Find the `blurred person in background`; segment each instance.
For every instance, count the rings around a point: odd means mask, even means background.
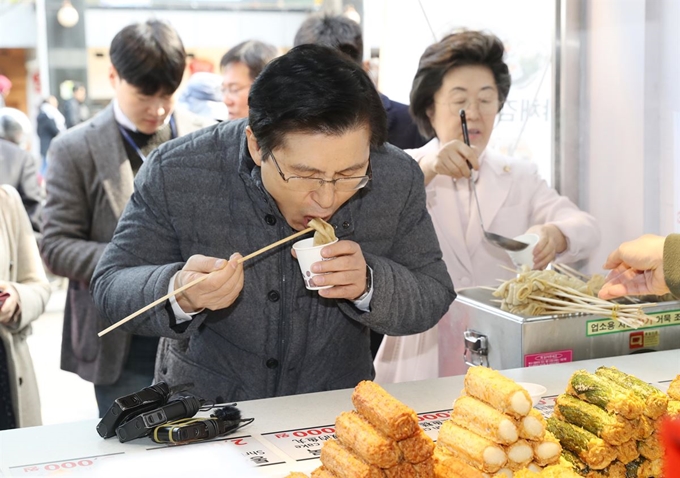
[[[39,109],[39,113],[37,117],[37,132],[40,142],[40,151],[42,162],[40,174],[44,176],[47,164],[47,152],[51,143],[52,139],[62,132],[66,130],[65,118],[58,108],[58,99],[54,96],[50,96],[44,100]]]
[[[314,15],[306,19],[300,27],[295,37],[294,43],[295,47],[302,44],[319,44],[333,48],[341,52],[360,65],[367,73],[369,69],[369,62],[363,63],[363,41],[361,27],[357,22],[344,16]],[[388,142],[400,148],[418,148],[427,142],[420,134],[416,125],[410,116],[407,105],[392,101],[385,95],[379,93],[382,103],[387,115],[388,137]],[[383,335],[371,330],[371,350],[374,357],[376,356],[378,349],[383,338]]]
[[[5,107],[6,105],[6,98],[9,94],[12,87],[12,83],[5,75],[0,75],[0,108]]]
[[[73,86],[73,96],[64,103],[64,114],[66,122],[66,127],[70,128],[87,120],[90,116],[89,108],[86,103],[87,92],[85,87],[82,83],[76,82]]]
[[[420,165],[426,186],[428,211],[432,217],[448,271],[456,287],[495,286],[497,279],[508,280],[517,274],[508,253],[485,240],[472,188],[473,181],[486,230],[511,238],[528,232],[540,237],[533,251],[533,269],[543,269],[552,261],[570,263],[587,258],[600,243],[600,232],[595,218],[581,210],[566,197],[561,196],[540,177],[535,163],[502,155],[487,146],[495,124],[496,115],[501,111],[511,86],[511,77],[504,59],[504,45],[495,35],[475,31],[466,31],[449,35],[427,48],[421,57],[411,90],[411,111],[422,133],[432,140],[422,148],[407,151]],[[384,383],[426,379],[453,374],[446,371],[447,364],[460,362],[460,355],[451,356],[451,341],[459,341],[464,332],[454,333],[458,305],[455,301],[437,326],[422,334],[400,337],[385,337],[375,361],[376,381]],[[465,145],[459,113],[461,109],[466,112],[470,146]]]
[[[277,49],[272,45],[256,40],[248,40],[237,45],[230,49],[221,59],[220,66],[223,78],[222,89],[224,101],[228,109],[228,119],[246,118],[249,114],[248,97],[251,85],[266,65],[279,54]]]
[[[46,178],[47,201],[45,207],[44,238],[41,244],[41,252],[47,266],[53,273],[69,278],[62,337],[61,367],[94,384],[99,411],[102,416],[115,399],[152,384],[158,338],[135,336],[119,330],[100,338],[96,334],[105,327],[88,291],[89,284],[96,266],[133,191],[134,178],[151,151],[165,142],[212,123],[189,113],[175,110],[175,93],[182,80],[185,69],[186,55],[181,39],[173,28],[163,21],[151,20],[144,23],[129,25],[116,34],[111,44],[109,80],[114,91],[114,99],[107,107],[87,122],[60,135],[53,141],[48,152],[49,167]]]
[[[207,72],[197,72],[190,77],[178,100],[178,105],[195,114],[213,120],[220,121],[224,121],[228,119],[228,112],[227,107],[223,101],[222,92],[222,77],[216,74]]]
[[[22,111],[12,108],[0,108],[0,184],[6,184],[12,186],[18,191],[31,222],[33,230],[37,232],[41,231],[41,217],[43,193],[39,184],[36,161],[29,151],[31,146],[30,142],[32,127],[28,118]]]
[[[367,73],[370,69],[370,61],[363,62],[363,40],[361,26],[355,21],[345,16],[317,15],[311,16],[304,21],[297,32],[294,41],[294,46],[305,44],[318,44],[331,47],[342,52],[361,65]],[[379,93],[388,118],[388,142],[402,149],[417,148],[424,145],[427,141],[420,133],[408,110],[408,106],[389,99],[386,95]]]
[[[29,220],[25,212],[18,192],[10,186],[0,186],[0,430],[41,425],[41,409],[37,383],[29,350],[26,340],[31,332],[31,322],[38,318],[43,312],[50,296],[50,287],[46,277]]]

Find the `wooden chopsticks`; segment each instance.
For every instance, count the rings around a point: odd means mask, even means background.
[[[172,297],[200,283],[212,275],[214,271],[198,278],[173,291],[131,314],[105,329],[98,333],[98,336],[101,337],[127,322],[156,306],[163,303]],[[271,249],[309,232],[315,231],[313,227],[309,227],[294,234],[275,242],[239,259],[238,264],[242,263],[263,253]],[[226,263],[225,267],[229,266]]]

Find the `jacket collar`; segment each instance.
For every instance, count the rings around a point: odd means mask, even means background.
[[[116,218],[120,218],[125,206],[133,192],[134,175],[123,144],[115,117],[112,104],[109,104],[104,110],[92,119],[85,134],[90,153],[96,168],[100,179]]]

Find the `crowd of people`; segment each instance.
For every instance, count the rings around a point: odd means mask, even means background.
[[[111,41],[109,79],[114,96],[110,104],[90,119],[84,84],[76,84],[62,112],[55,97],[45,98],[37,117],[41,167],[30,154],[30,121],[10,108],[0,108],[0,183],[0,246],[0,429],[40,424],[40,403],[26,343],[31,324],[42,312],[51,292],[43,269],[68,279],[60,367],[92,383],[101,416],[116,399],[163,379],[172,385],[193,382],[192,392],[210,401],[225,402],[353,387],[362,380],[375,378],[384,383],[446,376],[446,329],[456,318],[455,286],[488,285],[511,274],[497,265],[513,266],[508,254],[484,241],[477,205],[488,229],[508,237],[531,232],[539,237],[533,252],[533,268],[544,269],[552,262],[572,263],[588,257],[601,240],[596,219],[548,186],[532,163],[502,155],[487,146],[512,84],[502,41],[491,33],[472,31],[455,32],[427,47],[420,60],[407,107],[378,92],[366,71],[361,26],[346,17],[313,15],[300,26],[292,49],[281,56],[276,47],[253,39],[227,50],[220,63],[220,74],[200,71],[183,83],[188,57],[178,33],[164,21],[152,20],[123,28]],[[604,266],[612,271],[601,297],[680,291],[680,265],[676,259],[680,236],[647,236],[619,247]],[[290,247],[282,246],[245,262],[246,254],[306,228],[314,217],[331,223],[339,240],[321,250],[325,260],[312,265],[314,291],[306,287]],[[162,296],[206,275],[206,280],[100,338],[98,332]],[[465,110],[470,144],[465,141],[459,111]],[[45,177],[45,198],[38,182],[38,168]],[[8,88],[0,76],[0,94]]]

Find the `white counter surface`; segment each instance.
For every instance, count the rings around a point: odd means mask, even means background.
[[[145,438],[121,445],[115,437],[104,441],[95,431],[96,420],[0,432],[0,476],[37,476],[77,474],[95,476],[93,472],[106,455],[116,460],[132,456],[152,464],[164,453],[152,450],[160,446]],[[308,472],[318,466],[318,459],[296,460],[286,453],[286,448],[277,446],[273,435],[261,436],[277,432],[332,426],[337,415],[353,408],[350,398],[352,389],[241,402],[237,404],[244,417],[254,417],[256,421],[228,438],[247,437],[236,444],[243,445],[250,440],[256,443],[249,456],[263,455],[256,448],[264,449],[272,464],[257,467],[258,476],[283,477],[291,470]],[[542,384],[547,388],[546,397],[564,392],[569,377],[573,371],[580,369],[591,371],[602,365],[615,366],[648,382],[663,385],[680,374],[680,350],[666,351],[502,371],[505,375],[517,381]],[[424,381],[385,385],[386,389],[398,399],[421,413],[451,409],[453,401],[463,388],[463,376]],[[180,448],[187,450],[196,450],[210,445],[203,444]],[[238,476],[227,472],[214,476]],[[238,450],[245,455],[243,447]]]

